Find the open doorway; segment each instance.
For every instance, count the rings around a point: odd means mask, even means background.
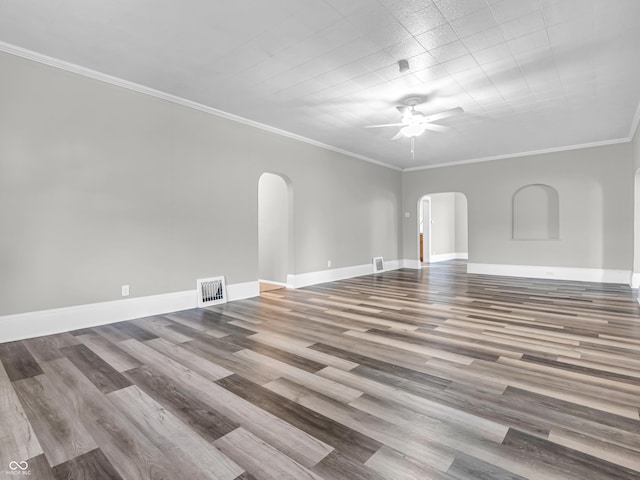
[[[431,227],[432,223],[431,216],[431,199],[428,195],[421,199],[419,209],[420,213],[419,218],[420,222],[419,229],[419,258],[421,263],[431,263]]]
[[[420,263],[433,263],[447,260],[468,258],[468,209],[466,196],[458,191],[424,195],[418,202],[419,233],[418,244]]]
[[[264,173],[259,177],[258,188],[258,269],[260,288],[261,292],[287,287],[287,276],[293,273],[292,204],[292,189],[291,182],[282,175],[271,173]]]

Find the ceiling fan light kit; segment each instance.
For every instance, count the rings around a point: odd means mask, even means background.
[[[407,125],[407,126],[401,129],[401,133],[406,137],[415,137],[420,135],[425,132],[425,127],[419,124],[414,123],[414,124]]]

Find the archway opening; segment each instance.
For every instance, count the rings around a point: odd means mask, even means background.
[[[261,292],[286,287],[288,276],[293,273],[293,237],[292,233],[293,213],[293,194],[291,182],[285,176],[272,173],[264,173],[259,177],[258,188],[258,271]]]
[[[421,263],[433,263],[447,260],[468,258],[468,207],[466,195],[459,192],[446,192],[423,195],[418,202],[419,221],[418,230],[419,235],[418,242],[418,255]]]

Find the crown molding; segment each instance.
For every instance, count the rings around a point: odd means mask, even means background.
[[[397,171],[402,171],[402,168],[327,144],[293,133],[236,115],[180,97],[84,67],[4,42],[0,42],[0,51],[9,54],[23,58],[86,77],[163,100],[235,122],[308,144],[370,163]]]
[[[408,168],[403,170],[403,172],[410,172],[438,168],[455,166],[499,160],[546,154],[603,146],[605,146],[630,142],[631,138],[621,138],[618,139],[575,145],[532,151],[510,154],[466,160],[457,161],[425,166]]]
[[[0,42],[0,51],[66,71],[153,97],[245,125],[298,141],[373,164],[401,172],[408,172],[514,158],[567,151],[630,142],[633,138],[640,122],[640,101],[636,110],[629,136],[625,138],[525,152],[464,160],[407,168],[403,168],[327,144],[290,132],[220,110],[180,97],[100,72],[4,42]]]

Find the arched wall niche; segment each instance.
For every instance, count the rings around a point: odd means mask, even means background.
[[[557,190],[549,185],[541,184],[531,184],[522,187],[514,193],[512,201],[513,210],[512,235],[513,240],[559,240],[559,195]]]

